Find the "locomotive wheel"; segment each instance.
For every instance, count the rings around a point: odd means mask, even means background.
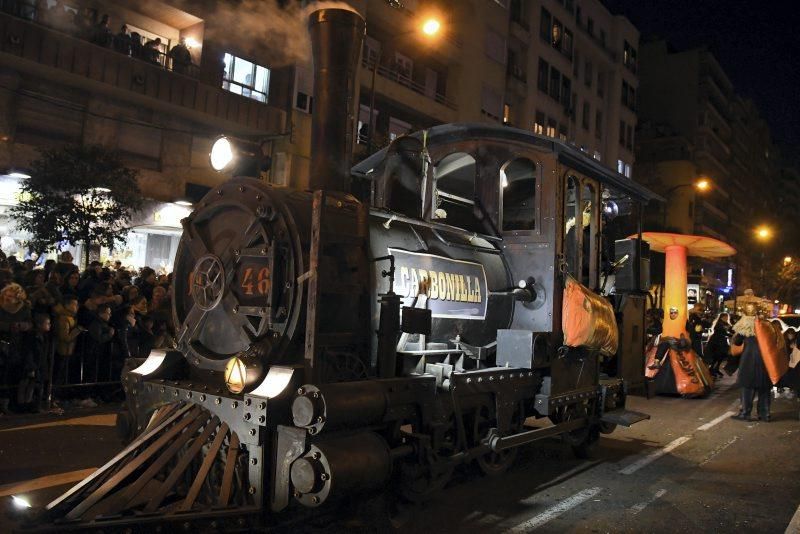
[[[497,452],[491,451],[480,456],[476,459],[477,464],[483,473],[489,476],[498,476],[503,474],[514,462],[518,455],[519,448],[517,447]],[[483,404],[476,409],[473,430],[473,446],[479,445],[489,432],[490,428],[496,428],[497,422],[494,413],[494,407],[488,404]],[[511,431],[516,432],[521,426],[518,411],[515,411],[512,421]]]
[[[454,465],[445,465],[445,459],[454,454],[456,450],[457,433],[454,416],[451,415],[447,425],[443,432],[438,448],[424,464],[417,463],[413,464],[407,463],[401,468],[402,478],[402,488],[401,493],[403,497],[412,502],[420,502],[426,500],[432,495],[442,490],[450,480],[454,471]]]

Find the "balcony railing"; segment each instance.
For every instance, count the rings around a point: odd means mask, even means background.
[[[113,50],[9,14],[0,12],[0,53],[51,68],[66,74],[92,80],[109,88],[151,98],[195,114],[210,115],[209,120],[226,120],[255,131],[282,131],[284,116],[282,111],[252,99],[222,89],[223,72],[184,73],[164,68],[166,61],[162,54],[150,56],[153,61],[141,60]],[[58,77],[66,83],[70,83],[69,77]],[[38,75],[41,69],[30,69]]]
[[[427,87],[415,81],[408,75],[399,71],[396,66],[377,65],[377,74],[384,78],[391,80],[421,95],[431,99],[453,110],[457,110],[457,104],[442,94],[431,90]],[[375,66],[375,62],[366,58],[362,62],[362,66],[368,70],[372,71]]]

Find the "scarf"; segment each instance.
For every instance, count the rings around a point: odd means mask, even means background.
[[[737,334],[739,334],[745,337],[751,337],[755,336],[755,322],[756,318],[753,316],[743,316],[733,327],[733,331]]]

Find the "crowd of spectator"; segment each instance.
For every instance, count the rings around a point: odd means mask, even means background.
[[[69,252],[63,252],[57,261],[48,259],[40,269],[30,260],[21,261],[0,254],[0,389],[0,413],[15,411],[49,411],[51,407],[53,385],[112,383],[118,381],[126,358],[146,358],[153,348],[168,348],[173,345],[174,327],[172,323],[170,296],[171,275],[159,275],[149,267],[134,271],[124,268],[120,262],[102,264],[93,260],[85,271],[80,272]]]
[[[107,14],[100,16],[94,9],[87,7],[77,10],[57,0],[0,0],[3,10],[24,18],[30,19],[38,23],[91,42],[95,44],[150,63],[167,68],[182,74],[188,74],[192,66],[192,57],[184,38],[167,52],[167,44],[162,42],[161,38],[148,39],[136,31],[131,31],[127,25],[123,24],[115,32],[111,16]]]

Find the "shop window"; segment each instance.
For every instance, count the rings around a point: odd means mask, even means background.
[[[233,54],[225,53],[224,58],[224,69],[222,88],[233,93],[265,103],[268,101],[270,70],[265,67],[232,55]]]
[[[502,206],[502,227],[504,231],[523,230],[533,230],[536,226],[536,165],[530,160],[523,158],[518,158],[507,163],[500,169],[500,179]]]

